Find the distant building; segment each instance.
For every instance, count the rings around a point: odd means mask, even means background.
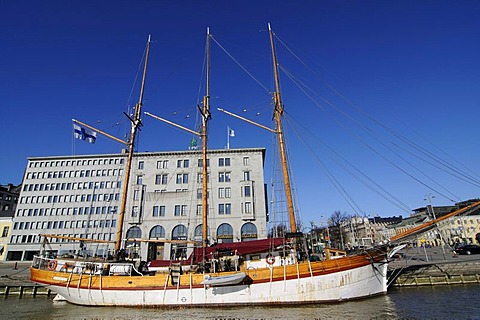
[[[445,245],[452,246],[456,243],[478,243],[480,238],[480,209],[472,209],[461,215],[455,216],[441,221],[434,227],[425,232],[419,234],[409,241],[415,246],[419,246],[423,245],[430,246],[438,246]],[[479,199],[472,199],[460,202],[452,206],[428,206],[414,209],[411,216],[396,224],[391,225],[387,228],[387,232],[392,236],[409,230],[422,224],[444,216],[479,201]]]
[[[389,235],[386,231],[387,226],[402,221],[402,216],[396,217],[375,217],[373,218],[357,216],[353,216],[342,224],[342,230],[346,248],[366,248],[384,242],[389,239]]]
[[[8,242],[9,237],[12,227],[12,221],[16,208],[18,199],[20,194],[21,186],[14,186],[12,183],[7,185],[0,185],[0,261],[4,260]]]
[[[10,217],[0,217],[0,261],[4,261],[6,254],[8,245],[8,241],[9,237],[12,227],[12,218]]]
[[[18,205],[15,215],[6,260],[31,260],[40,249],[41,234],[112,241],[116,238],[117,226],[126,158],[126,154],[102,154],[98,155],[46,157],[29,158]],[[122,239],[140,238],[151,242],[124,242],[127,254],[135,257],[140,254],[145,260],[185,258],[192,250],[194,243],[201,241],[202,225],[202,164],[200,150],[170,152],[143,152],[134,155]],[[233,242],[267,238],[267,204],[263,168],[265,157],[265,148],[233,149],[209,150],[208,155],[209,204],[208,213],[209,217],[208,228],[210,242]],[[81,242],[72,243],[56,238],[46,247],[53,255],[72,254],[104,256],[112,252],[113,244],[85,244]]]
[[[15,187],[12,183],[7,185],[0,185],[0,217],[13,217],[15,212],[21,189],[21,185]]]

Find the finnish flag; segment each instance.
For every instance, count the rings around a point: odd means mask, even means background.
[[[86,140],[90,143],[95,143],[96,137],[96,132],[80,126],[76,124],[73,124],[74,133],[74,137],[77,139]]]

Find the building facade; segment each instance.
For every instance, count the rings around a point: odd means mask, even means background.
[[[42,234],[110,241],[115,240],[125,171],[126,154],[105,154],[103,155],[44,157],[29,158],[24,177],[23,185],[13,223],[6,260],[31,260],[41,247]],[[202,226],[202,164],[200,151],[190,150],[175,152],[154,152],[138,153],[134,155],[122,235],[127,255],[151,260],[185,258],[201,240]],[[265,148],[252,149],[232,149],[212,150],[208,151],[208,226],[209,242],[233,242],[267,238],[267,206],[263,167],[265,155]],[[114,243],[85,243],[81,241],[73,242],[60,238],[52,238],[46,247],[53,255],[75,255],[104,256],[112,253]],[[127,239],[140,239],[149,241],[127,241]]]
[[[6,255],[8,244],[8,240],[11,232],[12,226],[12,218],[2,217],[0,217],[0,261],[4,260]]]
[[[15,211],[21,188],[21,186],[14,186],[12,183],[7,185],[0,185],[0,261],[3,261],[6,255],[7,248],[9,236],[12,228],[12,221]]]
[[[0,185],[0,217],[13,217],[16,209],[17,202],[19,197],[21,186],[14,186],[12,183],[7,185]]]
[[[414,246],[430,246],[434,247],[441,246],[445,246],[452,247],[459,244],[468,243],[480,244],[480,209],[474,207],[459,215],[448,218],[440,221],[432,228],[409,239],[410,243]],[[455,211],[475,203],[480,199],[472,199],[457,203],[453,206],[428,206],[412,210],[413,214],[409,217],[396,224],[389,225],[386,230],[390,237],[400,234],[425,223],[444,216]]]

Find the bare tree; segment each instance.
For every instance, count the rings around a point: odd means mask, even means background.
[[[345,250],[342,228],[342,224],[350,218],[347,213],[343,213],[337,209],[328,219],[327,223],[330,229],[330,235],[333,247],[342,248],[340,249]]]
[[[276,225],[269,231],[268,236],[269,238],[276,237],[284,237],[285,233],[287,232],[287,228],[286,224],[283,223],[281,224]]]

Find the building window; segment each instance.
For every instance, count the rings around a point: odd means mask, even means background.
[[[243,157],[243,164],[244,166],[248,166],[249,164],[249,157]]]
[[[198,166],[199,168],[203,167],[203,159],[201,158],[199,159],[198,160]],[[211,166],[210,165],[210,159],[206,159],[207,161],[206,160],[207,164],[207,167]]]
[[[244,171],[244,181],[250,181],[250,171]]]
[[[219,180],[217,181],[222,182],[230,182],[231,180],[231,173],[229,172],[219,172]]]
[[[149,237],[150,239],[155,238],[165,238],[165,230],[162,226],[158,225],[151,229]]]
[[[135,226],[133,227],[131,227],[127,232],[127,238],[140,238],[142,237],[142,233],[140,228]]]
[[[167,184],[168,180],[168,174],[164,173],[166,174],[157,174],[155,177],[155,184]]]
[[[139,161],[138,164],[138,168],[139,170],[143,170],[144,168],[144,161]]]
[[[233,230],[232,226],[226,223],[224,223],[220,225],[217,230],[217,239],[224,243],[228,242],[229,243],[233,242]]]
[[[160,184],[166,185],[168,180],[168,174],[157,174],[155,180],[155,184],[159,185]]]
[[[251,195],[251,186],[244,186],[244,197],[250,197]]]
[[[252,223],[248,222],[249,223],[244,224],[241,229],[241,241],[247,241],[256,240],[257,238],[257,230],[256,226]]]
[[[230,158],[219,158],[219,163],[218,163],[220,167],[226,166],[230,166]]]
[[[230,187],[226,187],[225,190],[225,198],[231,198],[231,189]]]
[[[246,214],[252,213],[252,206],[251,202],[245,202],[244,207],[244,213],[248,213]]]
[[[161,160],[157,161],[157,169],[167,169],[168,167],[168,160]]]
[[[197,205],[196,215],[202,215],[203,211],[202,209],[202,205],[200,204]]]
[[[231,214],[231,204],[229,203],[225,203],[227,204],[219,204],[218,214],[222,214],[220,215],[227,214]]]
[[[8,235],[9,230],[9,226],[4,226],[2,233],[2,237],[7,237]]]
[[[179,184],[184,184],[188,183],[188,173],[184,173],[182,174],[177,174],[176,183]]]
[[[203,183],[203,173],[199,172],[201,173],[197,173],[197,183]],[[208,172],[207,174],[207,184],[209,181],[209,176],[210,176]]]
[[[187,206],[185,205],[175,205],[174,214],[174,216],[186,216]]]
[[[139,212],[138,210],[138,206],[133,206],[132,209],[132,217],[137,217]]]
[[[172,231],[172,240],[186,240],[187,238],[187,229],[185,226],[181,225],[177,225]]]
[[[201,240],[203,237],[203,225],[201,224],[197,226],[194,231],[194,236],[195,240]]]
[[[164,206],[159,206],[158,211],[158,215],[162,217],[166,216],[165,215],[166,207]]]
[[[133,195],[134,200],[139,200],[139,190],[134,190],[134,197]]]
[[[139,185],[141,185],[143,180],[143,176],[141,175],[137,175],[137,179],[136,183]]]

